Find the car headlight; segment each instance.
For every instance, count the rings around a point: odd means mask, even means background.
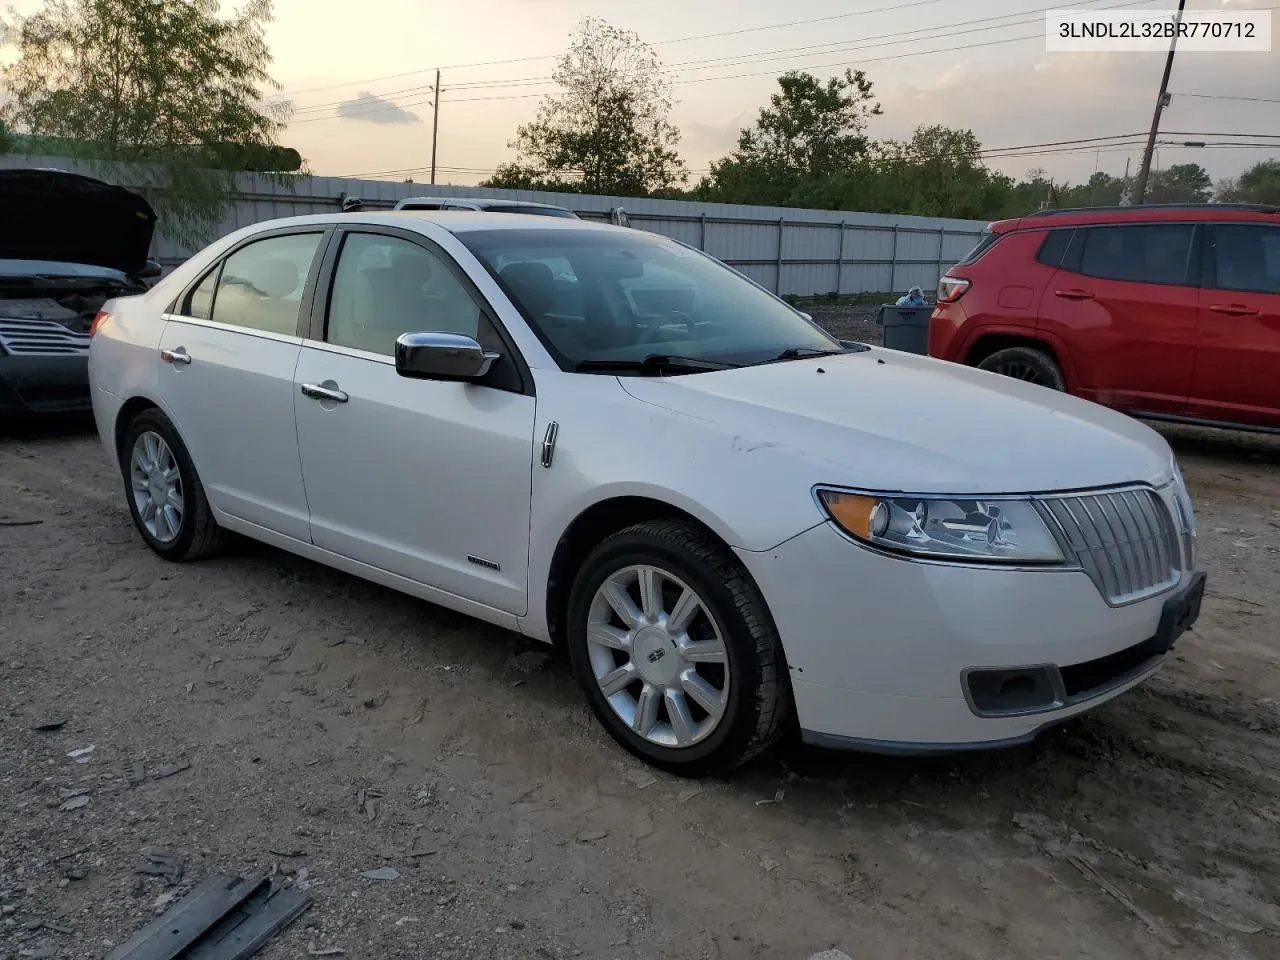
[[[871,495],[819,488],[816,495],[830,518],[850,535],[863,542],[890,551],[943,560],[979,562],[1062,563],[1065,559],[1061,548],[1035,506],[1029,500]]]
[[[1186,482],[1176,458],[1173,462],[1174,486],[1174,497],[1182,517],[1184,528],[1194,537],[1196,531],[1194,510]]]

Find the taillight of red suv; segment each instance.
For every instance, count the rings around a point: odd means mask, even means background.
[[[944,304],[954,303],[958,300],[967,292],[971,285],[970,280],[949,276],[944,276],[940,279],[937,294],[937,304]]]

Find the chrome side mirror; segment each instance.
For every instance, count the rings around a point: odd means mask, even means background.
[[[398,375],[410,378],[449,381],[473,381],[485,377],[499,357],[498,353],[485,351],[475,339],[466,335],[444,332],[403,333],[396,341],[395,362]]]

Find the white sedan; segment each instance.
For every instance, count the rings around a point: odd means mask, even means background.
[[[1147,426],[1091,403],[966,367],[834,340],[799,312],[721,263],[671,239],[606,225],[488,213],[357,213],[259,223],[215,242],[145,294],[110,302],[96,323],[90,358],[93,409],[104,446],[122,471],[127,502],[145,544],[172,561],[204,556],[232,531],[564,648],[597,718],[624,747],[658,766],[693,775],[730,768],[759,752],[790,727],[818,745],[896,752],[933,752],[1024,743],[1048,726],[1106,701],[1150,676],[1199,613],[1205,575],[1196,571],[1193,511],[1169,445]]]

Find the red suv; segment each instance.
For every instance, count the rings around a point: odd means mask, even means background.
[[[1169,205],[1044,211],[1019,219],[993,223],[970,254],[941,279],[929,336],[929,355],[982,368],[1072,393],[1141,417],[1280,431],[1280,207],[1222,205]]]

